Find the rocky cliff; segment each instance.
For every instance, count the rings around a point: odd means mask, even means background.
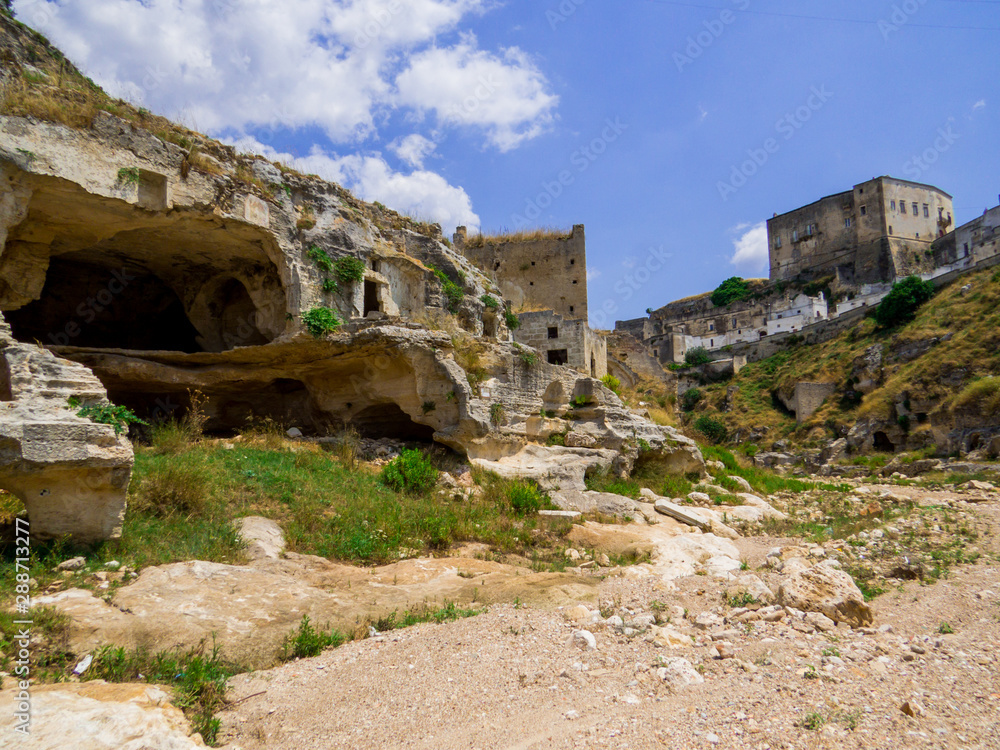
[[[3,98],[0,131],[0,307],[16,341],[31,341],[94,372],[115,402],[150,420],[180,416],[195,390],[206,396],[209,431],[240,429],[250,418],[268,417],[316,435],[351,427],[366,436],[439,441],[487,467],[534,476],[548,486],[581,486],[586,471],[627,471],[641,447],[664,452],[680,471],[702,471],[703,463],[694,443],[629,411],[613,393],[571,369],[538,363],[536,355],[510,343],[505,302],[490,281],[445,241],[438,226],[415,221],[377,204],[363,203],[341,187],[233,149],[106,96],[37,35],[8,18],[0,16]],[[569,447],[543,445],[557,432]],[[75,443],[92,446],[93,436],[79,434]],[[20,496],[24,493],[13,480],[4,485]]]

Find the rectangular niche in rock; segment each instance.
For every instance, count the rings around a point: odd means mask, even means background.
[[[166,176],[140,169],[137,197],[137,204],[143,208],[156,211],[163,210],[167,207],[167,180]]]

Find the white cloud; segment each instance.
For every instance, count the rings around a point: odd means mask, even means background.
[[[987,103],[985,99],[980,99],[972,107],[973,111],[979,110],[986,107]]]
[[[480,228],[480,217],[473,211],[471,199],[462,187],[450,185],[441,175],[425,170],[416,170],[408,174],[397,172],[378,154],[353,154],[345,156],[332,155],[315,146],[306,157],[295,157],[290,154],[277,152],[272,148],[251,139],[245,139],[236,143],[240,150],[260,154],[272,160],[281,161],[304,173],[314,174],[346,187],[363,199],[380,201],[389,207],[417,218],[440,223],[446,236],[450,235],[458,225],[464,225],[474,232]]]
[[[419,134],[412,134],[400,139],[397,139],[389,144],[389,149],[412,168],[423,168],[425,159],[436,150],[437,146],[435,142]]]
[[[587,272],[587,280],[590,281],[596,280],[602,276],[602,272],[598,269],[594,268],[590,268]]]
[[[502,151],[508,151],[543,132],[554,120],[552,112],[559,98],[548,92],[546,79],[524,52],[515,47],[505,49],[500,57],[478,49],[475,36],[463,35],[461,42],[451,48],[433,47],[412,57],[407,67],[396,79],[399,103],[409,106],[420,112],[434,111],[440,123],[482,128],[487,134],[487,140]]]
[[[456,32],[464,19],[492,8],[492,0],[141,0],[14,0],[18,15],[47,35],[96,80],[117,95],[211,133],[244,132],[252,128],[321,127],[335,143],[361,142],[377,135],[378,126],[395,110],[418,115],[434,109],[443,124],[472,127],[485,134],[487,142],[505,150],[541,133],[551,120],[556,101],[543,74],[515,47],[495,54],[480,49],[474,35],[461,35],[453,45],[440,45],[441,35]],[[470,109],[463,109],[486,79],[493,90],[485,100]]]
[[[734,247],[734,253],[730,260],[733,265],[743,266],[751,272],[761,272],[769,268],[769,254],[766,222],[761,222],[755,225],[742,224],[731,230],[735,233],[743,233],[733,241]]]

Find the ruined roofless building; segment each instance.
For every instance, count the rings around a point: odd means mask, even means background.
[[[837,285],[850,287],[868,283],[886,282],[912,274],[929,272],[934,266],[932,243],[950,231],[953,224],[952,196],[932,186],[884,176],[854,186],[852,190],[826,197],[806,206],[774,217],[767,222],[771,280],[814,279],[832,275]]]
[[[547,363],[570,366],[592,377],[601,377],[607,373],[606,339],[589,327],[585,236],[584,225],[579,224],[568,233],[539,231],[495,236],[477,235],[469,238],[465,227],[458,227],[453,237],[455,248],[492,279],[518,316],[521,326],[512,333],[516,342],[537,349]]]

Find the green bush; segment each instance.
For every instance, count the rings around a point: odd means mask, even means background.
[[[720,443],[724,441],[728,435],[728,431],[723,423],[713,418],[704,416],[695,421],[694,427],[713,442]]]
[[[507,418],[504,404],[500,402],[494,402],[490,408],[490,422],[496,427],[504,425]]]
[[[442,291],[448,301],[448,309],[453,315],[457,312],[465,297],[465,293],[461,286],[452,281],[444,272],[432,266],[428,266],[442,284]]]
[[[324,272],[329,272],[333,270],[334,266],[333,262],[325,250],[314,245],[312,245],[307,252],[308,257]]]
[[[110,404],[82,405],[80,400],[74,396],[68,399],[69,407],[75,409],[78,416],[88,419],[93,422],[112,426],[117,436],[127,432],[131,424],[149,425],[147,422],[141,419],[125,406]]]
[[[304,614],[297,630],[287,635],[282,644],[282,657],[284,661],[296,658],[306,658],[316,656],[329,647],[337,648],[348,640],[347,636],[333,629],[328,633],[315,630],[311,624],[310,618]]]
[[[384,467],[380,475],[380,482],[385,486],[398,492],[405,492],[409,494],[422,494],[434,487],[438,477],[438,472],[431,463],[420,451],[413,449],[407,449],[402,451],[400,455]]]
[[[717,307],[723,307],[737,301],[744,300],[750,296],[750,289],[748,283],[743,279],[739,277],[731,277],[723,282],[711,295],[711,302]]]
[[[488,294],[484,294],[480,299],[483,304],[487,309],[494,310],[498,310],[501,306],[499,301],[494,297]]]
[[[339,283],[346,285],[359,282],[364,278],[365,270],[365,266],[363,262],[355,257],[345,256],[337,259],[333,264],[333,270]]]
[[[696,388],[692,388],[684,393],[681,400],[682,409],[686,412],[691,412],[703,397],[702,391]]]
[[[688,350],[685,354],[685,364],[692,366],[696,366],[706,364],[711,361],[710,355],[705,347],[699,346]]]
[[[522,480],[515,480],[508,485],[505,492],[506,499],[515,513],[522,516],[536,513],[547,505],[547,499],[537,486],[533,483]]]
[[[336,311],[329,308],[320,307],[313,308],[303,314],[302,319],[308,331],[315,337],[319,338],[334,331],[343,324]]]
[[[601,382],[609,389],[619,396],[621,395],[621,380],[610,374],[606,374],[601,378]]]
[[[915,276],[910,276],[895,284],[890,292],[881,302],[876,309],[874,318],[880,327],[887,328],[911,321],[916,316],[916,310],[933,296],[934,286],[930,282],[926,282]]]
[[[520,326],[520,320],[516,314],[508,310],[504,315],[506,325],[508,329],[512,331],[517,330]]]

